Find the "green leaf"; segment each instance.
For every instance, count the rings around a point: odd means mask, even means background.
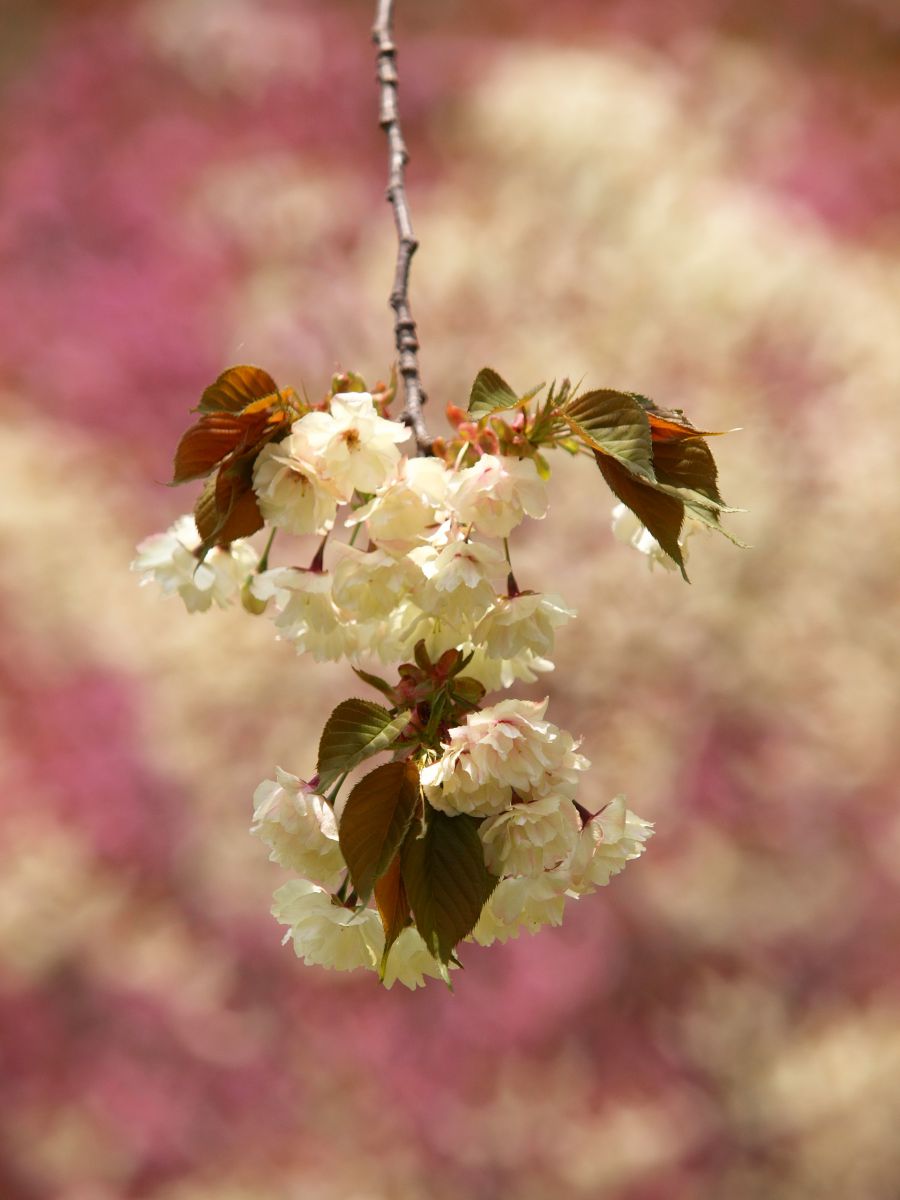
[[[400,934],[412,921],[411,911],[402,878],[400,862],[400,855],[396,854],[385,872],[374,886],[374,896],[385,934],[385,945],[379,968],[379,978],[383,982],[390,949]]]
[[[384,875],[398,851],[420,801],[419,773],[412,760],[382,764],[365,776],[351,791],[341,816],[339,827],[339,844],[361,903],[366,904],[377,880]]]
[[[450,816],[432,809],[422,837],[407,837],[401,852],[402,876],[417,928],[434,957],[445,964],[449,961],[455,946],[472,931],[486,902],[499,880],[486,869],[477,819],[467,815]]]
[[[652,444],[649,420],[643,408],[634,395],[609,389],[599,389],[585,393],[566,404],[559,414],[578,437],[595,452],[618,461],[630,472],[650,479],[654,479]]]
[[[650,483],[642,482],[614,459],[596,453],[595,457],[601,473],[614,494],[636,514],[660,545],[663,550],[679,567],[684,580],[689,582],[678,540],[684,518],[684,503],[674,497],[660,491]]]
[[[498,410],[511,408],[519,403],[519,398],[497,372],[490,368],[484,368],[478,373],[472,387],[467,411],[474,417],[479,417]]]
[[[196,411],[207,413],[219,412],[238,413],[252,403],[269,396],[275,399],[278,389],[276,382],[264,369],[250,365],[238,365],[228,369],[219,376],[215,382],[204,391]]]
[[[357,667],[353,666],[351,668],[360,680],[368,684],[386,696],[389,700],[394,701],[394,690],[389,683],[382,678]]]
[[[321,786],[326,787],[337,778],[369,757],[386,749],[399,737],[409,720],[409,713],[405,711],[395,716],[379,704],[361,699],[350,699],[339,704],[328,718],[320,739],[317,764]]]

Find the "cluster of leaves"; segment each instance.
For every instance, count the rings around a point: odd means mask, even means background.
[[[204,391],[196,411],[202,415],[181,437],[174,456],[172,486],[204,478],[208,479],[195,504],[194,516],[201,539],[200,556],[215,545],[223,545],[258,532],[264,524],[253,488],[253,468],[259,453],[267,443],[280,441],[289,434],[293,422],[312,410],[326,411],[331,394],[367,390],[361,378],[352,372],[334,376],[329,397],[317,405],[300,399],[292,388],[280,389],[268,371],[252,365],[237,365],[226,370]],[[388,386],[381,385],[372,397],[384,413],[394,394],[394,381]]]
[[[544,451],[556,447],[593,456],[602,475],[615,496],[632,510],[687,579],[680,541],[686,515],[730,538],[719,522],[722,514],[730,511],[719,493],[716,463],[705,439],[720,434],[695,428],[680,410],[665,410],[641,394],[602,388],[577,394],[567,379],[538,400],[545,384],[518,395],[494,369],[483,368],[474,381],[466,411],[450,404],[446,412],[456,434],[452,439],[435,438],[429,452],[461,465],[473,462],[484,452],[532,459],[543,478],[550,474]],[[240,365],[227,369],[204,393],[196,410],[202,415],[178,442],[172,484],[208,478],[195,506],[195,518],[202,541],[201,552],[258,531],[264,525],[252,487],[253,465],[264,444],[286,437],[293,422],[311,410],[327,408],[330,397],[318,404],[301,401],[292,388],[279,389],[272,376],[258,366]],[[342,391],[365,391],[365,383],[349,372],[332,379],[331,396]],[[395,391],[393,379],[389,386],[380,385],[373,396],[385,416]]]
[[[519,396],[497,372],[487,367],[478,373],[471,391],[467,412],[451,407],[447,414],[457,430],[457,439],[445,445],[438,443],[436,450],[452,459],[467,442],[472,454],[488,451],[533,458],[542,475],[548,471],[543,449],[560,446],[572,453],[590,453],[613,494],[633,512],[688,579],[679,542],[686,515],[736,541],[720,525],[721,514],[734,511],[725,505],[718,488],[716,463],[705,438],[721,434],[695,428],[680,410],[665,410],[641,394],[602,388],[577,394],[566,379],[558,389],[552,384],[544,400],[530,412],[530,404],[543,390],[543,384]],[[511,422],[498,415],[513,416]]]
[[[347,865],[352,890],[339,898],[350,906],[365,906],[373,896],[385,931],[385,949],[381,964],[382,977],[390,949],[402,930],[413,923],[445,973],[458,943],[470,933],[498,881],[485,866],[477,818],[463,814],[451,817],[426,804],[419,781],[420,767],[438,755],[440,742],[450,725],[459,723],[484,695],[480,683],[461,674],[468,660],[457,650],[449,650],[432,664],[421,641],[415,649],[416,663],[402,664],[397,689],[362,672],[358,673],[394,699],[391,709],[363,699],[348,699],[337,706],[327,721],[320,740],[317,767],[319,789],[333,800],[348,773],[374,755],[390,749],[393,758],[365,775],[349,792],[339,824],[340,847]]]

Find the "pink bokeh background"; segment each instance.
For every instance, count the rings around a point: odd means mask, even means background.
[[[304,968],[285,947],[267,909],[282,875],[247,831],[253,787],[276,766],[308,775],[323,714],[356,687],[347,669],[302,661],[240,610],[191,617],[128,575],[134,543],[191,506],[192,489],[166,490],[172,449],[202,388],[231,362],[260,362],[281,382],[319,393],[339,364],[375,380],[390,368],[392,236],[368,31],[372,5],[308,0],[8,0],[0,15],[0,388],[5,435],[0,444],[0,782],[0,1195],[5,1200],[501,1200],[893,1200],[900,1192],[900,812],[897,439],[900,374],[900,19],[891,0],[738,0],[398,3],[402,109],[412,156],[409,188],[421,248],[412,276],[433,423],[487,362],[521,386],[564,375],[647,392],[708,428],[744,428],[716,445],[726,499],[749,509],[731,524],[752,550],[697,538],[690,589],[612,541],[609,497],[587,463],[559,463],[550,518],[518,539],[519,583],[565,594],[581,618],[558,638],[557,673],[522,695],[550,693],[553,718],[583,736],[599,803],[619,791],[658,828],[647,855],[602,893],[571,907],[564,928],[464,956],[455,991],[382,992],[374,981]]]

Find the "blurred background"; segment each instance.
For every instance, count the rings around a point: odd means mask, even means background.
[[[247,832],[253,788],[278,765],[308,776],[324,711],[356,689],[348,668],[301,661],[241,610],[191,617],[128,574],[134,543],[192,506],[194,489],[166,490],[173,446],[204,386],[231,363],[253,362],[318,396],[339,364],[375,381],[390,369],[393,238],[368,36],[374,4],[333,0],[3,0],[0,4],[0,490],[0,781],[0,1196],[8,1200],[895,1200],[900,1194],[900,738],[898,596],[900,585],[900,11],[895,0],[494,0],[399,0],[398,36],[413,215],[422,246],[413,268],[413,294],[433,426],[487,363],[522,388],[555,376],[642,391],[711,429],[744,428],[715,444],[726,499],[750,510],[730,525],[753,549],[694,538],[690,588],[610,537],[611,498],[589,462],[558,464],[551,517],[517,537],[519,584],[564,594],[582,618],[558,637],[557,673],[523,695],[551,693],[551,718],[581,735],[594,767],[581,801],[595,808],[619,791],[658,828],[646,856],[603,892],[570,907],[564,928],[489,949],[467,947],[453,996],[436,983],[415,994],[300,965],[267,912],[282,875]]]

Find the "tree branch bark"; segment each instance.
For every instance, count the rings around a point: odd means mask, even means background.
[[[389,153],[389,176],[386,196],[392,207],[398,240],[396,267],[390,302],[395,315],[394,326],[399,371],[404,387],[404,420],[413,430],[419,454],[428,454],[433,439],[427,431],[422,409],[427,397],[421,383],[418,355],[419,343],[409,300],[409,280],[411,260],[418,246],[413,230],[405,186],[405,168],[409,158],[400,124],[398,102],[398,77],[393,29],[394,0],[378,0],[372,36],[377,49],[377,78],[380,92],[379,123],[387,136]]]

